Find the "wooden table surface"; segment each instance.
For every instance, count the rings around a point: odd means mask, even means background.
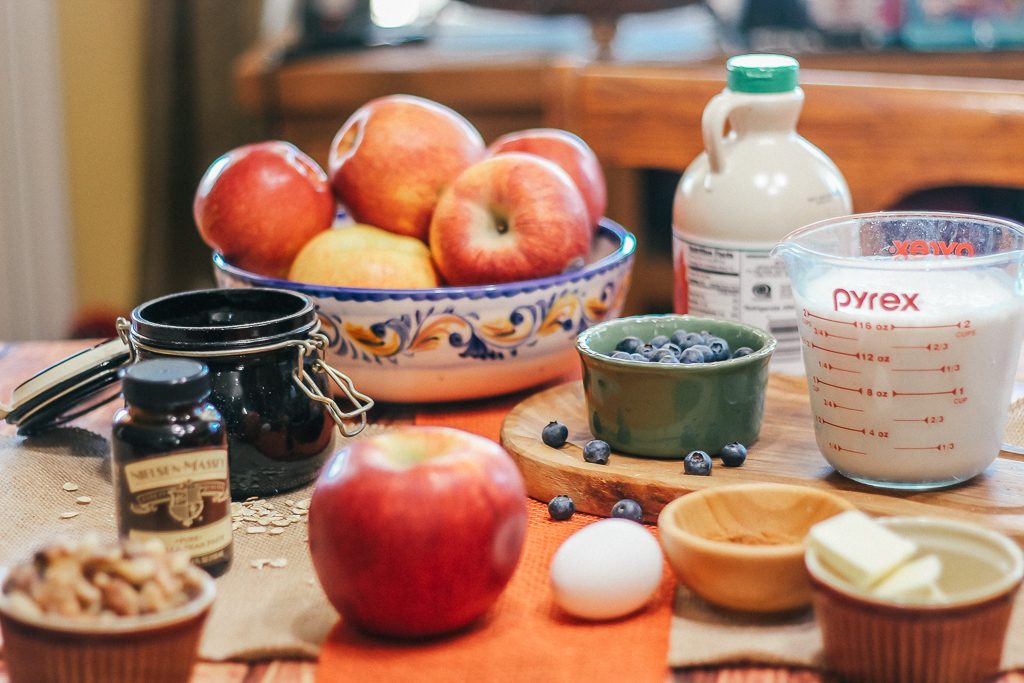
[[[312,683],[316,677],[316,663],[305,661],[273,661],[252,664],[201,662],[195,668],[191,683]],[[51,363],[86,347],[89,343],[80,341],[38,342],[0,343],[0,404],[6,401],[14,387]],[[681,683],[837,683],[837,679],[811,671],[772,667],[733,666],[734,667],[679,670],[666,670],[665,680]],[[372,422],[398,424],[411,422],[415,416],[415,408],[381,405],[371,416]],[[112,405],[78,419],[77,425],[108,436]],[[999,678],[997,683],[1024,683],[1024,673],[1014,672]],[[4,664],[0,659],[0,683],[10,683]],[[0,435],[14,434],[14,427],[4,424],[0,428]],[[410,671],[410,679],[416,675]]]

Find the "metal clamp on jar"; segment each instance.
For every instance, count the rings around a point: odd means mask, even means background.
[[[19,426],[19,433],[35,433],[84,413],[80,403],[87,393],[92,400],[89,409],[99,404],[94,394],[115,381],[118,366],[154,357],[198,358],[209,366],[212,385],[211,401],[223,415],[227,426],[232,498],[272,494],[292,489],[313,480],[333,449],[335,423],[346,437],[362,431],[374,400],[357,390],[350,379],[323,359],[328,340],[320,331],[320,322],[314,305],[306,296],[285,290],[252,288],[199,290],[173,294],[144,303],[132,311],[130,320],[119,320],[118,337],[63,361],[16,388],[6,420]],[[330,386],[332,382],[354,407],[344,411],[332,397]]]

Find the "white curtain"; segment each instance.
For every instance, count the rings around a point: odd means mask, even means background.
[[[59,338],[66,334],[75,302],[71,254],[68,187],[66,168],[55,0],[0,0],[0,341]]]

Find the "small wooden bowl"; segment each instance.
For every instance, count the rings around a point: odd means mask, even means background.
[[[661,544],[678,581],[710,603],[733,610],[764,613],[781,612],[805,608],[811,603],[811,590],[804,564],[804,538],[812,525],[855,506],[833,493],[808,487],[767,483],[720,486],[684,495],[666,505],[658,517]]]

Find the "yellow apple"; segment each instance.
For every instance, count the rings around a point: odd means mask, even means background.
[[[293,261],[288,277],[294,281],[331,286],[362,288],[397,289],[417,289],[438,287],[438,281],[429,250],[423,242],[416,238],[392,233],[370,225],[358,224],[321,232],[305,244]]]

